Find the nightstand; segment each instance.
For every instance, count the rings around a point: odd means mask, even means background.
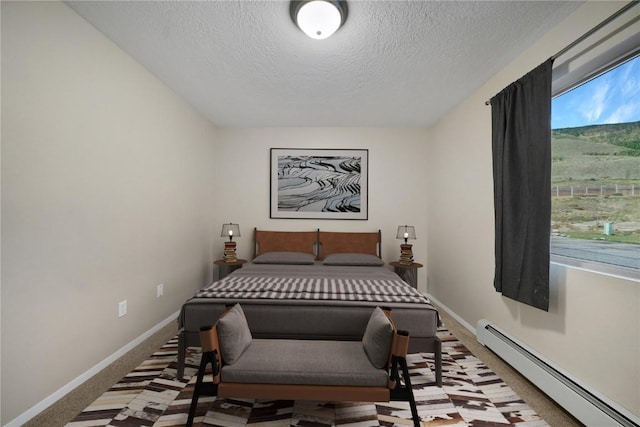
[[[417,269],[423,267],[423,265],[419,263],[403,264],[397,261],[388,263],[394,267],[394,272],[400,276],[403,280],[413,287],[417,289]]]
[[[214,264],[218,266],[219,268],[218,280],[220,280],[227,276],[227,275],[240,268],[248,261],[244,259],[239,259],[234,262],[227,262],[223,259],[218,260],[214,261]]]

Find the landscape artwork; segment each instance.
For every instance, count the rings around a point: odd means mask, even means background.
[[[289,149],[271,148],[271,201],[270,218],[307,219],[367,219],[368,211],[367,206],[368,150],[328,149]]]

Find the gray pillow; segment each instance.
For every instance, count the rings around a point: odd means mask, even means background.
[[[315,256],[311,254],[301,252],[285,251],[280,252],[268,252],[260,255],[253,259],[252,263],[259,264],[289,264],[300,265],[315,264]]]
[[[252,342],[252,335],[245,316],[240,304],[236,304],[224,313],[217,323],[217,328],[221,354],[222,358],[226,364],[231,365],[237,361]]]
[[[362,341],[364,350],[373,366],[379,369],[384,368],[388,360],[392,342],[393,334],[393,326],[390,320],[378,306],[372,314],[368,322]]]
[[[385,262],[375,255],[355,253],[335,253],[327,256],[322,263],[325,265],[336,265],[359,266],[383,266]]]

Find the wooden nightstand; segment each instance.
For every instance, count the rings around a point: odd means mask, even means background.
[[[213,263],[219,267],[218,281],[222,279],[232,272],[242,267],[243,264],[247,263],[247,260],[243,259],[239,259],[234,262],[227,262],[223,259],[215,260]]]
[[[417,269],[423,267],[423,264],[413,262],[412,264],[402,264],[397,261],[388,263],[394,267],[394,272],[400,276],[403,280],[413,287],[417,289]]]

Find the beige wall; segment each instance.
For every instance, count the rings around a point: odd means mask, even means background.
[[[418,240],[412,241],[414,256],[417,262],[426,262],[427,233],[426,202],[423,191],[427,184],[426,180],[425,159],[427,131],[419,129],[310,128],[268,128],[262,129],[222,129],[218,131],[215,166],[216,181],[225,184],[216,188],[216,197],[226,205],[225,209],[217,211],[214,216],[216,225],[232,221],[240,224],[243,237],[238,240],[238,252],[245,258],[251,255],[251,232],[254,227],[271,230],[314,230],[318,228],[333,231],[382,231],[383,257],[387,261],[398,259],[400,240],[395,239],[397,225],[415,225]],[[300,148],[369,149],[369,220],[340,221],[336,220],[294,220],[269,218],[269,198],[270,148]],[[419,289],[426,292],[426,274],[422,268],[418,273]],[[221,257],[224,239],[217,236],[218,241],[214,254]]]
[[[56,2],[2,2],[2,343],[2,426],[21,414],[177,311],[187,297],[210,280],[213,242],[213,174],[215,129],[175,94],[62,3]],[[127,299],[128,315],[118,319],[117,302]],[[165,297],[156,298],[156,285],[163,282]]]
[[[549,314],[502,297],[493,290],[493,200],[491,146],[491,109],[483,103],[503,88],[554,54],[621,7],[622,2],[588,2],[575,13],[441,120],[432,130],[427,159],[428,184],[428,203],[428,292],[473,328],[479,319],[488,319],[591,387],[636,415],[640,413],[640,283],[555,265],[551,268],[551,300]]]
[[[610,14],[620,5],[591,2],[429,130],[326,128],[248,129],[216,129],[62,3],[2,3],[2,424],[15,418],[179,309],[183,301],[197,288],[211,280],[210,261],[222,255],[221,223],[239,222],[244,235],[237,240],[240,256],[250,257],[252,228],[279,229],[383,230],[383,259],[397,259],[399,248],[395,228],[404,223],[416,225],[415,258],[428,266],[419,270],[419,289],[430,293],[472,326],[481,318],[490,319],[622,405],[638,413],[640,299],[638,284],[557,266],[552,267],[552,306],[549,314],[514,303],[493,292],[493,217],[489,111],[484,101]],[[369,148],[369,221],[326,221],[269,219],[269,151],[273,148]],[[129,314],[119,320],[115,306],[121,299],[129,300]],[[155,285],[165,284],[165,298],[155,299]]]

